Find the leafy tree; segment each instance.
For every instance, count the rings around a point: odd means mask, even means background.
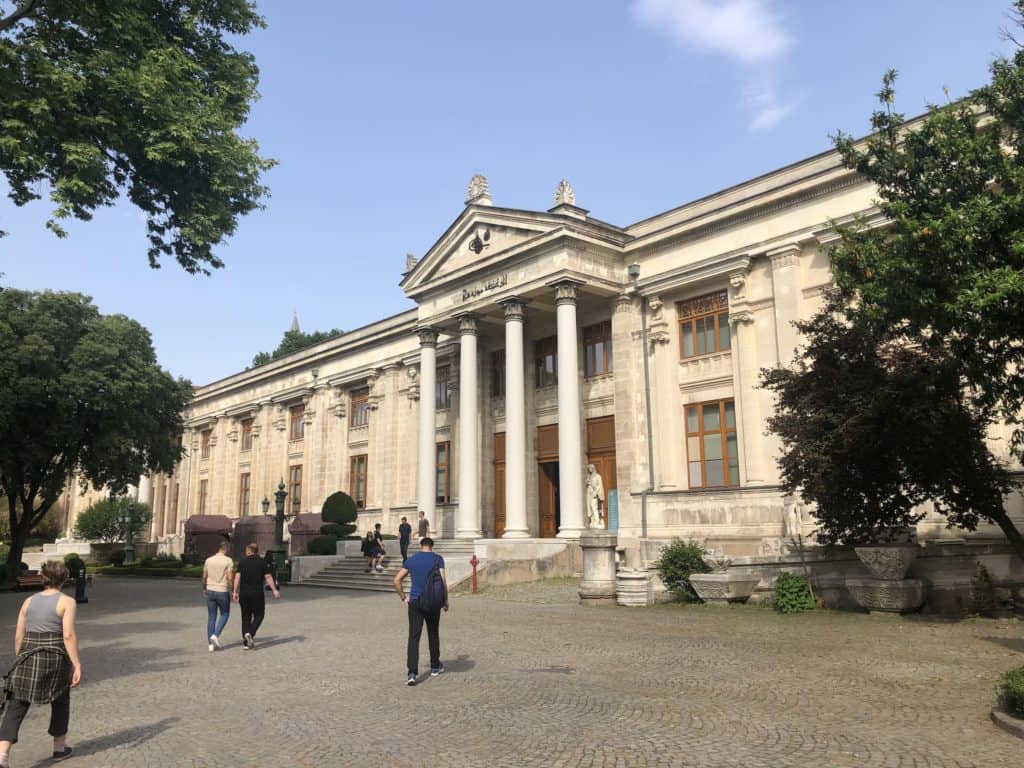
[[[122,496],[98,501],[79,514],[76,520],[74,532],[76,537],[88,541],[96,541],[110,543],[126,541],[128,534],[128,527],[121,522],[122,515],[129,514],[131,523],[130,528],[133,533],[138,533],[151,521],[151,511],[148,505]]]
[[[229,40],[265,25],[251,1],[235,0],[0,0],[0,167],[9,182],[11,201],[20,206],[41,197],[40,184],[46,182],[55,210],[47,225],[58,237],[66,236],[60,222],[72,218],[89,220],[98,207],[110,205],[123,193],[147,215],[150,266],[158,268],[161,257],[173,256],[188,273],[206,273],[224,265],[212,249],[235,231],[239,217],[259,207],[269,192],[259,179],[274,163],[259,156],[257,143],[238,134],[257,95],[258,69],[251,54],[235,49]]]
[[[75,473],[86,483],[120,492],[145,472],[170,471],[182,454],[177,439],[183,429],[182,414],[192,395],[189,382],[174,378],[158,366],[148,330],[122,315],[102,316],[88,297],[75,293],[31,292],[7,289],[0,291],[0,485],[6,498],[12,539],[10,559],[19,563],[29,533],[39,524]]]
[[[777,396],[775,413],[769,420],[769,428],[783,440],[783,455],[779,463],[784,488],[815,504],[821,544],[883,542],[922,518],[914,509],[929,499],[952,526],[974,531],[981,518],[998,524],[1022,554],[1024,542],[1004,509],[1003,497],[1012,487],[1010,475],[986,447],[987,411],[965,395],[955,359],[943,348],[909,343],[909,339],[875,333],[872,323],[860,323],[857,311],[845,305],[838,291],[819,314],[797,325],[804,339],[802,354],[792,366],[764,372],[762,384]]]
[[[253,357],[252,367],[258,367],[269,363],[280,358],[342,335],[343,331],[339,329],[335,329],[326,332],[320,331],[306,333],[296,329],[290,329],[283,334],[282,341],[275,350],[269,353],[261,352]]]

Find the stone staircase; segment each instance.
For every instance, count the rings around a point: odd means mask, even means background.
[[[303,585],[341,589],[382,592],[390,592],[394,591],[393,580],[401,566],[401,557],[386,555],[382,561],[383,571],[365,572],[365,559],[360,556],[345,557],[303,581]],[[434,551],[446,559],[467,561],[473,556],[474,544],[472,540],[455,540],[447,539],[438,541]],[[410,555],[418,550],[410,547]],[[449,576],[449,584],[453,582]]]

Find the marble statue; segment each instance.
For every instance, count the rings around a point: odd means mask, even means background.
[[[601,476],[596,470],[595,464],[588,464],[587,471],[586,493],[588,517],[588,528],[601,528],[605,527],[604,516],[604,506],[605,492]]]
[[[800,508],[795,498],[791,497],[787,501],[784,512],[783,521],[783,538],[794,539],[802,535],[802,522]]]

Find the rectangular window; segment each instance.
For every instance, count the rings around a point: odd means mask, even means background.
[[[731,349],[731,337],[728,319],[728,302],[726,290],[677,303],[680,333],[680,357],[684,359],[692,357]]]
[[[541,388],[557,385],[557,337],[550,337],[534,342],[536,377],[536,387]]]
[[[585,371],[585,377],[588,378],[611,373],[613,369],[612,356],[611,321],[607,321],[583,328],[583,336]]]
[[[436,444],[436,502],[440,504],[446,504],[450,503],[450,460],[451,456],[450,441]]]
[[[686,406],[685,419],[689,484],[689,488],[732,486],[739,486],[738,454],[734,400],[723,400]]]
[[[505,397],[505,385],[506,363],[505,350],[498,350],[491,353],[491,375],[492,397]]]
[[[436,409],[442,410],[451,408],[452,402],[452,388],[450,380],[450,366],[441,366],[436,369],[435,400]]]
[[[240,449],[243,451],[247,451],[252,449],[252,434],[253,418],[242,419],[240,426],[241,436],[241,445]]]
[[[357,509],[365,509],[367,501],[367,461],[368,457],[364,455],[351,456],[350,469],[350,494],[355,502]]]
[[[250,505],[250,483],[251,477],[250,473],[243,473],[240,475],[239,496],[239,516],[242,517],[248,516]]]
[[[302,475],[302,465],[296,465],[289,468],[289,492],[292,510],[292,514],[298,514],[301,509]]]
[[[212,433],[212,430],[207,429],[202,431],[200,435],[201,449],[200,458],[205,459],[210,457],[210,445]]]
[[[304,435],[304,405],[296,405],[289,408],[290,426],[290,440],[294,441],[303,439]]]
[[[179,483],[175,483],[174,488],[173,495],[171,505],[171,511],[174,516],[174,520],[176,523],[178,506],[180,485]],[[170,530],[171,534],[175,531]]]
[[[206,514],[207,497],[208,487],[208,479],[201,479],[199,486],[199,501],[198,505],[199,509],[199,514],[202,515]]]
[[[361,389],[353,390],[350,395],[351,415],[350,426],[351,428],[368,426],[370,412],[368,399],[369,393],[369,388],[363,388]]]

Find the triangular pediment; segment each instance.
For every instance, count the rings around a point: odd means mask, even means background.
[[[470,274],[478,267],[482,268],[500,262],[502,254],[509,254],[561,227],[563,222],[549,214],[484,206],[469,206],[453,223],[442,236],[405,276],[401,284],[407,295],[419,293],[437,283],[444,283],[449,276]]]

